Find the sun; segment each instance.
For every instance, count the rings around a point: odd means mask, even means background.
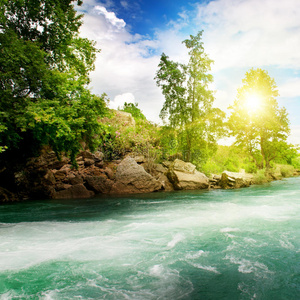
[[[255,94],[248,94],[245,98],[245,106],[246,110],[250,113],[254,113],[261,109],[262,105],[262,99],[259,95]]]

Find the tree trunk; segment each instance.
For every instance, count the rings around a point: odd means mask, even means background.
[[[190,162],[191,158],[191,140],[188,134],[187,133],[186,139],[187,145],[185,159],[188,162]]]
[[[262,137],[261,136],[260,141],[261,152],[263,159],[263,166],[265,166],[267,170],[270,169],[270,165],[268,160],[267,160],[265,151],[264,150],[264,138]]]

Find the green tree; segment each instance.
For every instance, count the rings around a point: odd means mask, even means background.
[[[169,126],[177,130],[179,150],[183,153],[185,160],[192,161],[198,165],[202,163],[216,150],[217,140],[223,132],[223,119],[226,115],[219,109],[213,107],[214,98],[213,91],[209,89],[209,85],[213,80],[212,75],[208,73],[211,69],[212,61],[204,51],[202,39],[202,30],[196,36],[192,36],[183,42],[189,51],[189,63],[186,65],[171,61],[167,55],[162,53],[155,79],[158,86],[161,87],[165,100],[160,116],[164,121],[168,118]]]
[[[138,103],[128,103],[126,101],[121,109],[121,111],[127,112],[131,114],[135,120],[146,120],[146,118],[144,114],[142,113],[141,109],[138,108]]]
[[[276,98],[279,94],[276,85],[275,80],[268,75],[267,71],[258,68],[249,70],[243,80],[243,86],[238,89],[236,100],[230,108],[232,112],[229,118],[228,123],[231,133],[236,139],[236,144],[246,148],[259,168],[263,167],[270,168],[270,162],[278,158],[281,154],[288,147],[286,140],[290,131],[288,116],[285,108],[279,108]]]
[[[93,42],[79,36],[79,29],[82,23],[82,16],[77,14],[72,3],[76,1],[79,6],[83,1],[63,0],[0,0],[0,123],[4,129],[0,131],[0,146],[6,145],[9,149],[4,153],[22,149],[24,154],[28,155],[39,150],[42,145],[50,145],[58,155],[63,151],[69,153],[73,161],[81,146],[80,142],[85,141],[88,147],[92,150],[97,146],[96,134],[100,134],[103,126],[97,121],[98,117],[104,114],[106,109],[105,96],[99,97],[91,94],[87,87],[89,80],[88,74],[93,70],[97,51]]]

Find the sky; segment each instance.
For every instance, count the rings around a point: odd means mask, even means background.
[[[228,107],[234,102],[238,88],[242,86],[242,80],[251,68],[263,68],[276,81],[280,95],[277,99],[280,107],[284,106],[289,114],[291,133],[289,141],[294,144],[300,144],[300,0],[292,0],[190,0],[83,0],[83,5],[76,8],[78,12],[84,14],[81,35],[95,41],[101,51],[96,58],[95,69],[91,74],[91,88],[93,93],[100,95],[105,92],[110,100],[109,107],[116,109],[126,102],[138,103],[138,106],[149,120],[160,124],[159,114],[164,102],[164,98],[154,79],[159,63],[160,57],[163,52],[173,60],[184,63],[188,61],[187,50],[181,42],[202,29],[205,53],[214,61],[211,72],[215,80],[210,88],[215,91],[215,105],[229,114]]]

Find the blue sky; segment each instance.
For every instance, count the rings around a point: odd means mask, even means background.
[[[147,118],[155,122],[160,122],[158,115],[164,101],[160,90],[155,84],[154,78],[161,53],[165,52],[171,59],[182,62],[187,62],[187,51],[181,42],[191,34],[195,34],[200,30],[204,30],[203,40],[206,53],[214,60],[211,72],[214,77],[214,82],[211,87],[215,91],[216,105],[228,113],[227,107],[235,100],[237,88],[241,86],[246,72],[251,68],[263,68],[276,80],[280,95],[278,99],[279,105],[287,108],[291,125],[290,142],[300,144],[300,0],[216,0],[212,1],[182,0],[120,0],[83,0],[83,6],[76,10],[85,14],[81,34],[96,41],[101,51],[97,58],[96,69],[91,75],[92,81],[91,85],[93,93],[100,94],[106,92],[111,100],[109,105],[115,109],[126,101],[137,102]]]

